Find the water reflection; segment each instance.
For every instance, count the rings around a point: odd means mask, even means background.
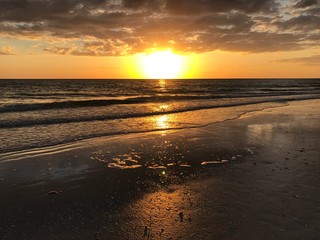
[[[169,108],[169,105],[165,104],[161,105],[160,104],[159,110],[164,112],[165,111]]]
[[[158,82],[161,92],[162,91],[166,90],[166,80],[162,79],[161,78]]]
[[[169,115],[163,115],[158,117],[157,118],[156,116],[155,121],[157,128],[162,129],[168,129],[170,126],[169,121],[169,117],[170,119]]]

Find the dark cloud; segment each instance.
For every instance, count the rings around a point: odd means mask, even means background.
[[[123,7],[126,8],[133,9],[137,9],[146,8],[154,10],[160,10],[161,5],[162,1],[160,0],[123,0],[122,3]]]
[[[180,14],[196,14],[208,12],[228,12],[232,10],[236,10],[241,11],[248,13],[257,12],[267,12],[274,11],[278,5],[274,0],[227,0],[229,1],[223,0],[190,0],[168,0],[166,5],[166,9],[175,13]]]
[[[320,28],[320,16],[308,15],[300,15],[302,16],[294,17],[286,21],[280,22],[278,23],[280,28],[288,30],[293,30],[308,31],[319,30]],[[308,34],[306,31],[305,34]]]
[[[0,18],[7,21],[49,21],[60,17],[64,18],[68,15],[72,15],[83,12],[87,12],[91,10],[95,10],[100,8],[106,6],[108,0],[82,0],[78,1],[74,0],[56,0],[52,1],[46,0],[0,0],[0,10],[1,8]]]
[[[318,5],[313,4],[309,1],[301,1],[292,8],[297,11],[290,16],[284,17],[279,1],[271,0],[53,0],[0,0],[0,36],[9,36],[13,38],[24,38],[40,39],[47,42],[47,47],[43,51],[58,54],[86,55],[95,56],[112,56],[132,54],[154,47],[163,48],[171,47],[180,52],[205,52],[217,50],[253,52],[295,50],[317,45],[320,26],[320,16],[310,13],[319,10]]]
[[[240,37],[236,35],[232,36],[225,36],[221,41],[224,45],[219,48],[228,51],[233,51],[252,52],[252,49],[254,49],[254,52],[271,52],[282,51],[299,50],[303,47],[299,44],[301,36],[297,35],[293,36],[292,34],[280,33],[274,34],[276,33],[252,33]],[[295,38],[295,41],[292,40]]]
[[[295,6],[295,8],[305,8],[319,4],[320,3],[316,0],[302,0],[298,2]]]

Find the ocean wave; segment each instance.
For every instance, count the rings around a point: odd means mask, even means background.
[[[196,95],[186,95],[184,94],[147,96],[139,97],[128,97],[121,99],[117,98],[109,99],[100,99],[80,100],[54,101],[50,102],[30,103],[11,104],[7,105],[6,104],[0,105],[0,113],[17,112],[37,111],[44,110],[62,109],[71,108],[96,107],[101,107],[113,105],[127,105],[131,104],[152,103],[161,103],[179,101],[206,100],[210,100],[226,98],[233,99],[241,97],[251,98],[262,97],[271,97],[292,96],[290,95],[299,96],[307,94],[310,95],[315,95],[320,94],[320,92],[316,92],[312,93],[305,91],[282,91],[281,94],[276,94],[268,88],[268,92],[242,92],[244,93],[235,92],[234,94],[226,93],[226,91],[217,92],[213,95],[208,94]]]
[[[198,96],[154,96],[150,97],[140,97],[120,99],[109,99],[105,100],[101,99],[87,100],[78,100],[64,101],[60,101],[45,103],[16,104],[14,105],[2,106],[0,109],[0,113],[13,112],[35,111],[40,110],[60,109],[67,108],[95,107],[103,106],[116,105],[130,104],[147,103],[154,102],[154,103],[174,101],[184,100],[201,99],[209,99],[207,98],[213,99],[218,97]]]
[[[238,106],[271,102],[290,101],[297,100],[316,99],[320,98],[319,94],[308,95],[299,95],[258,97],[235,99],[230,100],[230,98],[220,99],[217,101],[205,101],[200,103],[200,105],[190,105],[184,104],[183,107],[179,107],[171,110],[162,109],[161,111],[137,111],[127,112],[123,111],[115,112],[105,112],[104,114],[96,115],[84,114],[76,116],[68,116],[64,118],[54,118],[54,114],[51,118],[45,119],[23,119],[14,120],[10,119],[0,121],[0,128],[7,128],[30,127],[40,125],[46,125],[70,123],[111,120],[154,116],[161,115],[170,114],[207,109]],[[145,102],[145,98],[129,99],[130,104]],[[97,101],[87,101],[85,105],[88,106],[92,105],[97,107]],[[168,98],[159,98],[163,101],[172,101],[172,98]],[[69,104],[75,105],[83,102],[69,102],[65,104],[71,105]],[[181,100],[187,100],[184,96]],[[120,100],[116,100],[113,104],[115,104]],[[209,98],[203,98],[207,100]],[[120,101],[123,105],[123,101]],[[84,104],[80,105],[84,107]],[[202,98],[197,98],[198,100]]]

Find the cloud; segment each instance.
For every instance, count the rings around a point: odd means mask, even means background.
[[[144,51],[151,48],[172,48],[177,51],[185,53],[197,52],[197,53],[213,51],[217,49],[228,51],[257,52],[266,52],[296,50],[319,45],[318,39],[320,24],[319,4],[315,4],[315,1],[303,0],[292,4],[290,12],[286,9],[276,0],[136,0],[57,0],[53,1],[43,0],[0,0],[0,37],[8,37],[16,39],[29,39],[45,41],[47,45],[43,51],[58,54],[85,55],[94,56],[117,56],[128,55]]]
[[[314,55],[312,56],[297,58],[283,59],[278,61],[278,62],[293,63],[308,65],[320,65],[320,55]]]
[[[298,2],[295,6],[295,8],[306,8],[312,6],[314,6],[320,3],[316,0],[302,0]]]
[[[294,17],[286,21],[280,22],[279,23],[279,27],[286,30],[291,30],[310,31],[314,31],[312,30],[318,31],[320,28],[320,16],[308,15],[302,15],[300,16]]]
[[[168,0],[166,5],[166,9],[175,13],[182,14],[195,14],[204,13],[223,12],[227,12],[232,10],[236,10],[248,13],[257,12],[269,12],[273,11],[277,8],[278,4],[273,0],[259,0],[261,1],[253,0],[227,0],[229,1],[221,0],[210,1],[208,0]]]
[[[59,47],[53,46],[49,46],[43,49],[45,50],[43,51],[56,54],[65,55],[71,52],[72,48],[68,47]]]
[[[122,2],[122,6],[125,8],[134,9],[138,9],[145,8],[153,10],[157,10],[159,11],[161,7],[162,3],[162,1],[160,0],[123,0]]]
[[[14,55],[14,47],[10,46],[2,46],[4,47],[0,47],[0,55]]]

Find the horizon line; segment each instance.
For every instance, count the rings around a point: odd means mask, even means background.
[[[252,77],[244,78],[246,77],[243,77],[239,78],[171,78],[166,79],[156,78],[0,78],[0,82],[2,80],[152,80],[150,81],[159,80],[298,80],[309,79],[320,80],[320,77],[268,77],[262,78],[256,77]]]

